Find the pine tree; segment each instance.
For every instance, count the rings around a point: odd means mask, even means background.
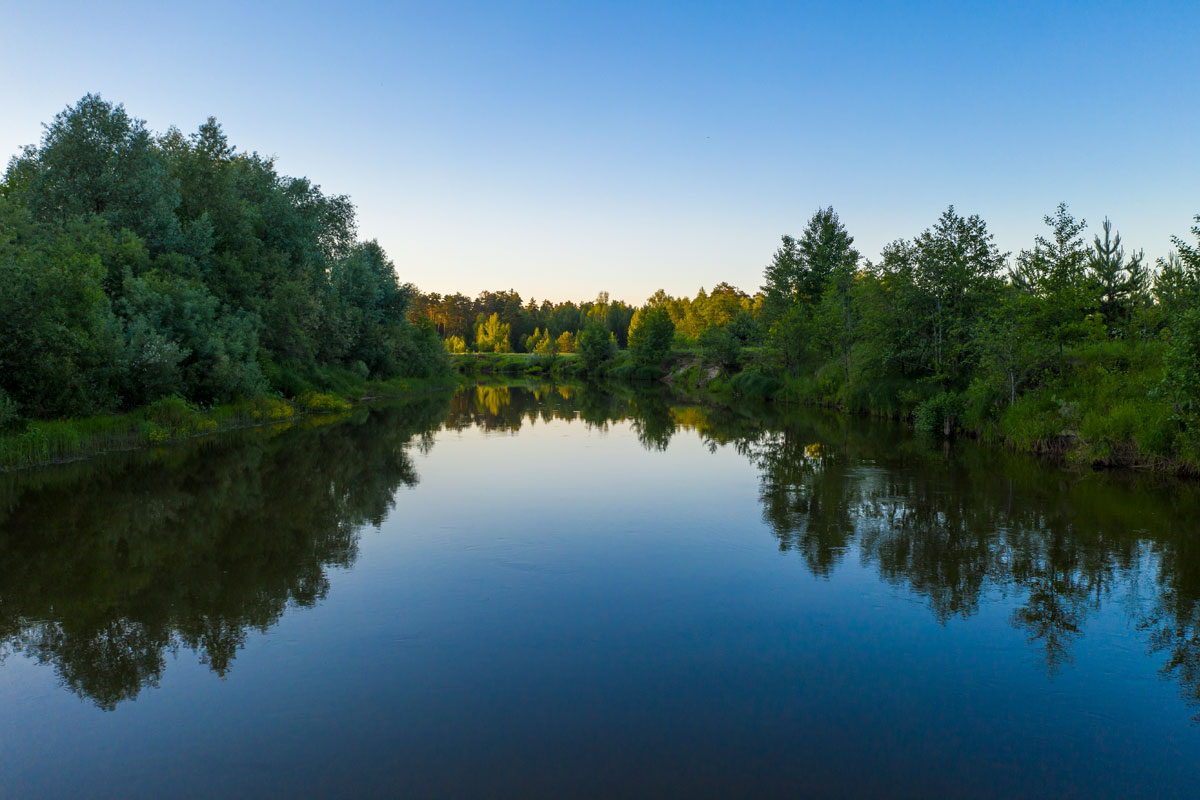
[[[1110,328],[1119,322],[1124,323],[1130,318],[1132,298],[1145,288],[1146,272],[1143,266],[1144,254],[1140,252],[1131,256],[1130,261],[1126,263],[1120,235],[1113,232],[1111,221],[1106,218],[1102,224],[1103,240],[1098,236],[1094,237],[1093,249],[1088,262],[1089,273],[1094,285],[1097,306]]]

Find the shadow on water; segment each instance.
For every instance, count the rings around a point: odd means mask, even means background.
[[[1107,604],[1124,610],[1165,674],[1179,684],[1185,701],[1200,709],[1200,491],[1193,485],[1121,475],[1078,474],[967,441],[951,448],[892,425],[801,409],[683,406],[661,391],[602,386],[482,386],[408,403],[362,409],[341,423],[283,432],[255,432],[189,449],[172,449],[0,478],[0,636],[6,648],[55,666],[65,687],[110,709],[160,680],[167,652],[188,647],[216,672],[224,675],[251,629],[267,630],[289,606],[313,606],[326,595],[328,569],[353,565],[360,527],[380,524],[391,510],[397,488],[418,482],[409,449],[432,447],[434,431],[471,428],[507,434],[554,420],[578,421],[595,429],[626,422],[647,451],[663,451],[676,436],[698,436],[711,451],[731,447],[757,468],[762,515],[783,551],[795,554],[815,577],[829,578],[845,558],[856,558],[898,588],[922,600],[939,622],[971,617],[997,597],[1017,601],[1010,620],[1039,652],[1051,674],[1070,661],[1091,614]]]

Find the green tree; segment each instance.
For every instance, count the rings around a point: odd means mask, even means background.
[[[230,312],[200,283],[152,271],[141,278],[128,278],[119,309],[128,321],[133,372],[127,384],[132,403],[146,403],[167,392],[167,376],[178,374],[180,383],[172,390],[205,402],[224,402],[261,393],[266,386],[258,361],[257,320],[245,311]]]
[[[477,323],[476,334],[476,350],[480,352],[488,352],[505,353],[511,351],[510,342],[510,328],[509,324],[501,322],[498,313],[493,313],[485,319],[481,318]]]
[[[1127,263],[1119,233],[1113,233],[1110,219],[1106,218],[1102,224],[1103,240],[1098,236],[1094,236],[1093,249],[1088,261],[1088,269],[1094,284],[1097,297],[1094,301],[1110,328],[1118,324],[1128,324],[1132,313],[1134,298],[1146,289],[1148,277],[1143,265],[1144,253],[1140,252],[1133,254]]]
[[[555,348],[558,353],[575,353],[576,347],[575,336],[569,331],[563,331],[555,341]]]
[[[741,342],[734,331],[727,327],[712,327],[702,333],[698,341],[706,361],[724,369],[732,369],[738,364],[741,352]]]
[[[764,298],[764,312],[769,320],[773,321],[782,317],[798,297],[803,265],[798,243],[793,237],[785,235],[781,237],[781,243],[764,272],[764,283],[762,287]]]
[[[614,343],[610,333],[600,321],[593,319],[586,324],[576,338],[576,350],[584,364],[586,370],[590,373],[596,373],[602,365],[613,357],[614,351]]]
[[[1007,257],[998,250],[983,220],[979,216],[961,217],[951,205],[932,228],[925,230],[913,243],[917,336],[928,377],[946,388],[963,388],[971,365],[974,328],[981,313],[1000,288],[999,276]]]
[[[141,236],[155,252],[177,245],[181,230],[174,212],[180,201],[177,184],[171,179],[164,160],[144,122],[129,116],[123,106],[105,102],[99,95],[87,94],[76,104],[59,113],[47,127],[39,148],[28,148],[10,163],[5,181],[14,197],[29,207],[38,220],[63,225],[79,216],[96,214],[116,229],[127,228]]]
[[[1052,340],[1056,345],[1061,359],[1066,345],[1083,337],[1085,329],[1084,321],[1093,306],[1093,294],[1087,272],[1089,254],[1081,234],[1086,227],[1085,220],[1077,220],[1070,214],[1066,203],[1060,203],[1053,215],[1044,216],[1044,223],[1052,229],[1052,237],[1036,236],[1034,248],[1020,252],[1011,275],[1012,284],[1044,301],[1037,305],[1039,334]]]
[[[1173,414],[1180,431],[1180,447],[1185,457],[1195,461],[1200,460],[1200,308],[1190,308],[1173,321],[1171,342],[1165,358],[1164,393],[1171,404]]]
[[[81,246],[80,239],[67,235],[55,236],[35,223],[27,210],[0,196],[0,387],[28,417],[96,413],[116,405],[124,356],[122,329],[102,286],[106,271],[99,257]]]
[[[802,267],[796,288],[797,300],[813,306],[820,302],[828,281],[837,273],[853,273],[861,256],[853,247],[853,240],[831,206],[813,213],[797,245]]]
[[[637,311],[630,325],[628,336],[629,349],[636,362],[643,364],[659,364],[669,351],[675,332],[675,326],[668,311],[662,307],[648,307]]]

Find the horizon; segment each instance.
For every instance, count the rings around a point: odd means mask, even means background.
[[[440,295],[514,288],[524,299],[587,300],[602,292],[637,306],[658,289],[684,297],[726,281],[753,295],[782,234],[797,235],[815,209],[833,205],[866,259],[876,260],[885,243],[919,234],[948,206],[983,217],[1001,250],[1014,255],[1045,231],[1042,220],[1061,200],[1088,223],[1087,242],[1110,217],[1129,252],[1144,249],[1149,263],[1168,254],[1171,236],[1186,236],[1200,205],[1187,191],[1200,177],[1191,131],[1200,119],[1200,59],[1186,39],[1200,21],[1200,8],[1160,5],[1080,10],[1069,4],[998,11],[940,5],[912,13],[868,3],[849,9],[727,10],[711,5],[608,6],[600,10],[486,6],[393,9],[369,2],[331,19],[307,4],[280,18],[261,6],[231,19],[227,11],[86,6],[66,15],[31,7],[9,10],[20,36],[0,57],[11,75],[30,62],[44,65],[38,80],[8,86],[0,146],[9,157],[40,139],[44,122],[88,92],[96,92],[160,133],[173,125],[188,133],[214,115],[239,151],[273,155],[282,173],[308,177],[328,193],[348,195],[358,210],[359,237],[379,240],[404,281]],[[139,58],[109,59],[115,41],[135,48]],[[1102,75],[1100,91],[1076,84],[1074,75]],[[1105,36],[1119,28],[1125,37],[1115,46]],[[274,43],[262,47],[263,29],[275,31]],[[193,32],[181,42],[170,33],[183,27]]]

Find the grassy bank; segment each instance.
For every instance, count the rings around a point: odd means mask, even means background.
[[[338,418],[358,403],[378,398],[389,398],[459,386],[461,379],[453,374],[437,378],[394,379],[386,381],[367,381],[346,370],[322,370],[320,374],[306,376],[296,396],[263,395],[227,404],[206,407],[172,396],[126,413],[54,420],[29,420],[0,436],[0,470],[12,470],[85,458],[99,453],[161,445],[250,426],[281,423],[304,418]]]

